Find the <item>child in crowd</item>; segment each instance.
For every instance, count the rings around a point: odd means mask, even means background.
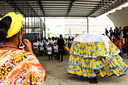
[[[40,51],[39,52],[40,56],[43,56],[44,47],[43,44],[44,44],[42,40],[41,39],[39,45]]]
[[[39,43],[37,39],[36,39],[33,44],[33,47],[34,53],[37,57],[39,54]]]
[[[46,38],[45,45],[45,54],[48,55],[48,51],[47,48],[50,43],[49,43],[47,39]]]
[[[52,54],[52,47],[50,45],[49,43],[47,48],[49,60],[50,60],[50,55],[52,60],[53,59]]]
[[[55,42],[53,48],[54,50],[55,60],[58,60],[58,46]]]

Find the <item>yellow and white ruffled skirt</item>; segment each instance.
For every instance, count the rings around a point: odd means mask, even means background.
[[[103,42],[98,41],[94,42],[90,42],[82,43],[78,41],[74,41],[71,47],[70,51],[70,55],[68,65],[69,63],[68,72],[69,74],[76,75],[82,77],[89,78],[93,78],[97,77],[98,72],[101,76],[102,77],[115,75],[119,77],[125,75],[128,68],[128,66],[122,61],[123,59],[117,54],[121,51],[110,41],[108,41],[109,45],[109,53],[107,50]],[[106,73],[106,68],[108,68],[109,71],[107,72]],[[107,65],[108,67],[106,67],[106,63],[109,65]],[[106,58],[107,60],[107,62],[106,62]],[[107,58],[105,57],[107,56]]]

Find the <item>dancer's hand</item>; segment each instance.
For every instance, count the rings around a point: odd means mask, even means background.
[[[24,50],[28,52],[32,52],[33,54],[31,42],[27,39],[23,39],[23,44],[24,42],[25,46]]]

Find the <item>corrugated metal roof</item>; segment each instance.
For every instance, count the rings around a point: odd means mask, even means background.
[[[25,15],[23,16],[29,17],[27,16],[31,17],[35,17],[33,16],[40,17],[96,17],[114,8],[127,1],[128,0],[6,0],[6,13],[14,11],[15,13],[17,10],[23,14]],[[4,3],[5,3],[4,1],[0,1],[0,9],[1,7],[0,15],[3,16],[4,14]],[[113,4],[118,4],[115,6],[113,6]]]

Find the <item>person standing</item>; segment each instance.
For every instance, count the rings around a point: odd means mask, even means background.
[[[52,54],[52,48],[50,44],[49,44],[47,48],[48,53],[48,57],[50,61],[50,55],[52,60],[53,59]]]
[[[55,37],[55,43],[57,43],[57,37]]]
[[[1,18],[0,23],[0,41],[4,42],[3,43],[3,44],[0,48],[0,81],[0,85],[43,85],[44,82],[46,77],[46,72],[42,65],[39,62],[39,61],[34,54],[32,50],[31,43],[28,39],[23,39],[22,41],[23,35],[22,23],[24,22],[23,19],[23,15],[22,15],[19,13],[9,12],[11,13],[6,14],[5,16]],[[24,51],[22,50],[20,49],[24,49]]]
[[[115,39],[114,43],[119,49],[120,51],[122,47],[121,46],[120,38],[119,37],[115,37]],[[121,53],[121,52],[119,54],[122,58]]]
[[[53,36],[52,38],[51,43],[52,46],[54,46],[55,41]]]
[[[114,30],[114,35],[115,37],[118,36],[118,27],[116,26]]]
[[[68,45],[68,39],[66,37],[65,44],[67,47]]]
[[[53,48],[54,49],[55,59],[56,60],[58,60],[58,44],[57,46],[55,42]]]
[[[40,56],[43,56],[44,48],[43,43],[44,45],[43,40],[40,40],[39,45],[39,52]]]
[[[63,61],[63,51],[64,41],[62,35],[60,35],[60,37],[57,42],[59,53],[58,61],[59,59],[60,61],[58,62],[62,61],[61,62]],[[60,59],[60,54],[61,56],[61,60]]]
[[[68,41],[68,47],[71,48],[71,38],[69,38]]]
[[[114,35],[113,34],[113,31],[111,26],[109,32],[110,32],[110,36]]]
[[[33,44],[34,53],[37,57],[39,54],[39,43],[37,38]]]
[[[123,29],[122,31],[121,25],[118,30],[118,36],[121,34],[123,34]]]
[[[105,29],[105,35],[107,36],[109,32],[108,31],[106,27]]]
[[[123,49],[125,44],[125,40],[122,36],[122,35],[121,33],[118,37],[120,38],[121,46],[121,56],[123,59]]]

